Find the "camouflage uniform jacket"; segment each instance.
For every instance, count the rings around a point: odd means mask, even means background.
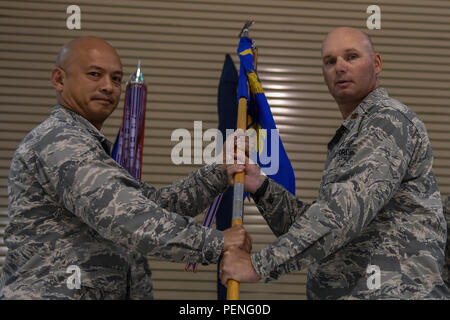
[[[225,190],[227,184],[225,171],[218,165],[208,165],[192,173],[186,178],[158,190],[135,179],[109,156],[111,144],[97,129],[81,116],[61,106],[56,106],[48,119],[30,132],[18,147],[11,164],[9,179],[9,223],[5,232],[5,239],[8,249],[0,285],[0,299],[153,299],[151,274],[146,256],[150,255],[177,262],[195,261],[206,264],[217,263],[223,247],[223,232],[203,227],[192,217],[208,206],[217,194]],[[79,267],[81,285],[80,289],[68,289],[67,280],[73,274],[66,269],[72,265]]]
[[[444,260],[444,251],[446,240],[446,227],[440,194],[432,167],[433,156],[430,142],[424,125],[414,113],[404,105],[388,96],[385,89],[377,88],[368,95],[342,124],[328,145],[327,157],[317,200],[311,203],[304,203],[271,180],[265,192],[257,201],[258,208],[278,238],[275,242],[251,256],[253,265],[260,276],[267,281],[277,279],[280,275],[308,267],[307,293],[308,299],[407,299],[448,298],[449,292],[441,276]]]

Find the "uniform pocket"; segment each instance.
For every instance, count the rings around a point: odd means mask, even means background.
[[[80,289],[73,289],[79,297],[81,299],[91,299],[100,300],[104,299],[109,300],[115,300],[126,299],[127,295],[127,274],[119,270],[108,268],[91,268],[88,270],[84,270],[80,266]]]

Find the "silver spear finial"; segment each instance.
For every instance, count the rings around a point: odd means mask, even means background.
[[[244,26],[239,34],[239,37],[248,37],[249,29],[254,23],[256,21],[251,20],[247,20]]]
[[[144,83],[144,79],[143,74],[141,68],[141,62],[139,59],[138,63],[137,68],[130,77],[129,83]]]

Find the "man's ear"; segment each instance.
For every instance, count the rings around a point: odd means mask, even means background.
[[[374,56],[374,61],[375,71],[377,75],[382,71],[382,59],[380,54],[379,53],[375,53]]]
[[[64,70],[59,67],[56,66],[52,68],[51,75],[51,81],[53,86],[58,92],[62,92],[64,87],[64,82],[66,75]]]

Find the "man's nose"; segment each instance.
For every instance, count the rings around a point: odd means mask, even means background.
[[[101,85],[100,90],[103,92],[108,93],[112,93],[113,89],[113,84],[112,79],[108,76],[104,76],[101,82]]]
[[[336,61],[335,69],[337,73],[345,73],[347,70],[347,63],[342,57],[338,57]]]

